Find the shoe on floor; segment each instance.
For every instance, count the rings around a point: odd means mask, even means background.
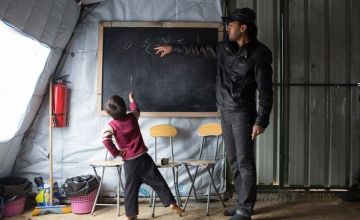
[[[236,214],[230,218],[228,219],[231,220],[251,220],[251,217],[249,216],[247,216]]]
[[[236,214],[237,208],[227,208],[229,209],[225,209],[223,213],[224,216],[234,216]]]

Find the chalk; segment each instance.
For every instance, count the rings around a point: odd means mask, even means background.
[[[130,77],[130,91],[133,91],[132,80],[132,74]]]

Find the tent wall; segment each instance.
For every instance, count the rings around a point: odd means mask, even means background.
[[[7,176],[12,174],[12,170],[19,151],[26,147],[21,144],[25,133],[29,128],[42,102],[48,91],[47,88],[49,76],[53,73],[63,50],[69,40],[74,28],[79,15],[80,9],[78,5],[72,0],[28,0],[24,1],[18,0],[0,0],[0,19],[5,22],[14,27],[28,36],[50,47],[51,52],[48,58],[44,69],[39,78],[33,95],[28,105],[27,111],[24,114],[22,123],[19,125],[19,129],[13,138],[5,142],[0,143],[0,176]],[[36,147],[32,151],[37,152]],[[30,156],[29,161],[33,161]],[[44,142],[43,144],[47,146]]]
[[[260,139],[257,153],[259,182],[266,183],[273,177],[274,183],[286,187],[316,187],[325,188],[332,187],[336,188],[350,186],[354,183],[354,175],[360,167],[360,86],[360,39],[360,0],[318,0],[314,1],[302,0],[229,0],[227,11],[240,7],[250,7],[257,11],[258,17],[259,37],[272,49],[274,57],[278,61],[274,63],[274,89],[276,96],[271,130],[267,130],[266,135],[270,135],[268,139]],[[273,17],[281,18],[276,23]],[[276,28],[275,23],[283,29]],[[272,47],[276,41],[280,43]]]
[[[0,19],[8,23],[42,43],[46,44],[52,48],[58,48],[63,49],[67,44],[80,12],[80,7],[72,0],[49,1],[47,0],[28,0],[24,1],[20,0],[0,0]]]
[[[285,186],[326,187],[341,187],[353,185],[353,176],[360,167],[360,88],[357,84],[360,80],[360,2],[356,0],[345,1],[341,0],[328,0],[311,1],[293,0],[284,2],[284,46],[285,50],[284,71],[284,125],[283,133],[284,137],[284,159],[283,170]]]
[[[97,113],[96,103],[97,93],[97,58],[98,36],[98,22],[103,21],[188,21],[211,22],[221,22],[222,9],[220,1],[188,0],[184,1],[170,0],[132,0],[108,0],[85,12],[90,12],[75,30],[74,35],[67,49],[60,75],[69,74],[70,104],[70,117],[69,126],[65,128],[53,128],[53,141],[54,177],[59,184],[63,184],[66,178],[87,174],[93,174],[93,170],[89,165],[90,161],[104,159],[106,150],[101,141],[101,131],[111,118],[107,116],[102,116]],[[37,175],[41,175],[46,179],[48,175],[47,151],[48,147],[48,107],[46,102],[42,107],[22,146],[22,150],[19,154],[12,175],[19,175],[32,179]],[[207,122],[219,122],[219,118],[147,118],[141,117],[139,121],[144,140],[148,147],[150,156],[154,153],[153,141],[149,134],[149,129],[152,125],[166,123],[175,125],[178,129],[178,134],[174,141],[176,160],[197,158],[200,145],[200,139],[196,133],[197,126]],[[117,182],[115,170],[108,170],[105,174],[104,194],[114,195]],[[180,194],[185,196],[191,185],[186,169],[182,167],[179,171]],[[216,183],[222,192],[225,188],[224,176],[225,174],[224,159],[217,166],[214,174],[217,178]],[[199,194],[206,192],[208,186],[199,178],[197,185]],[[171,188],[173,188],[172,173],[168,171],[163,173]],[[165,143],[160,141],[158,151],[162,156],[166,152]],[[140,193],[145,196],[149,194],[149,189],[143,186]],[[140,92],[134,96],[141,96]],[[201,177],[208,178],[205,174]],[[214,151],[215,142],[212,145]]]
[[[359,87],[355,86],[360,80],[359,69],[360,37],[358,12],[360,8],[358,0],[343,1],[339,0],[323,1],[283,0],[229,0],[226,10],[230,11],[236,7],[251,7],[258,13],[257,23],[259,30],[259,39],[269,46],[273,52],[274,86],[274,107],[269,127],[257,142],[256,151],[258,183],[267,185],[337,187],[349,186],[352,182],[351,176],[360,165]],[[67,177],[93,173],[89,165],[90,161],[104,159],[105,151],[100,139],[101,129],[111,119],[96,112],[98,21],[194,21],[219,22],[222,14],[221,0],[182,0],[109,0],[99,4],[77,27],[65,55],[65,59],[60,75],[70,74],[70,123],[68,128],[54,128],[53,134],[54,156],[54,177],[61,185]],[[45,92],[48,75],[52,73],[65,44],[61,47],[55,42],[63,42],[71,33],[57,37],[51,37],[53,33],[43,34],[27,25],[38,26],[24,21],[22,16],[14,21],[9,20],[17,13],[32,19],[27,10],[22,13],[17,12],[25,8],[19,1],[0,1],[0,18],[5,20],[34,37],[44,43],[52,42],[53,51],[42,76],[18,136],[6,143],[0,143],[0,155],[3,159],[0,167],[2,176],[10,174],[16,157],[16,163],[11,174],[32,178],[37,175],[47,177],[48,169],[47,153],[48,143],[48,107],[45,102],[26,138],[21,142],[24,131],[34,117]],[[149,154],[153,153],[153,143],[148,131],[153,124],[168,123],[177,126],[179,131],[175,141],[175,152],[178,160],[196,157],[199,140],[196,134],[196,128],[204,122],[219,122],[219,118],[143,118],[139,121],[145,142],[149,148]],[[104,189],[115,193],[116,182],[115,172],[109,171],[105,177],[107,181]],[[180,188],[182,195],[188,191],[189,182],[185,169],[180,171]],[[77,6],[69,1],[65,5],[54,1],[53,6],[60,4],[75,11],[73,23],[63,30],[69,31],[74,25],[79,12]],[[216,170],[217,182],[223,191],[225,186],[223,181],[224,169],[222,163]],[[63,32],[59,27],[66,27],[55,22],[47,28],[53,17],[43,24],[43,29],[49,30],[58,24],[56,32]],[[172,185],[171,178],[168,173],[164,173],[168,181]],[[28,7],[39,4],[29,0]],[[144,187],[141,192],[145,195],[149,192]],[[197,188],[207,189],[200,182]]]

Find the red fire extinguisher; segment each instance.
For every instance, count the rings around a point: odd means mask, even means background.
[[[68,124],[68,89],[65,83],[69,82],[64,79],[69,75],[65,75],[55,80],[53,85],[52,88],[52,118],[53,116],[52,123],[53,121],[52,126],[55,127],[66,127]]]

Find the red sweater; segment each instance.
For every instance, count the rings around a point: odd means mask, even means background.
[[[127,160],[135,158],[143,154],[148,150],[143,140],[140,130],[137,117],[135,116],[134,112],[138,114],[139,110],[135,102],[131,102],[130,105],[131,112],[127,114],[124,120],[113,120],[108,123],[103,132],[102,142],[112,155],[114,158],[118,156],[121,151],[123,152],[122,156],[123,160]],[[113,138],[114,136],[117,146],[113,143]]]

